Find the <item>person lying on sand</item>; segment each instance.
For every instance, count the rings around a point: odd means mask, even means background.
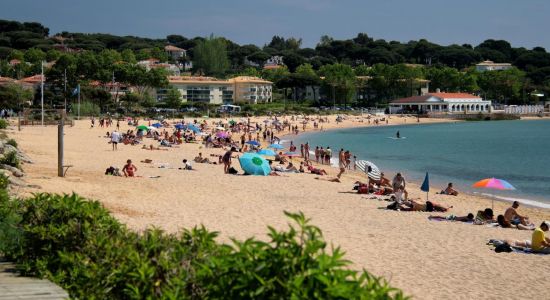
[[[525,226],[535,226],[529,221],[529,217],[520,215],[517,211],[520,205],[518,201],[514,201],[511,207],[510,207],[505,211],[504,216],[505,221],[506,221],[512,224],[512,225],[516,225],[521,224]]]
[[[194,162],[199,163],[205,163],[210,164],[210,160],[209,159],[202,156],[202,153],[199,153],[197,157],[194,158]]]
[[[458,191],[457,191],[453,188],[453,184],[452,183],[448,183],[448,185],[445,189],[440,192],[440,194],[447,195],[459,196],[458,195]]]
[[[426,201],[425,203],[419,202],[415,200],[411,200],[409,201],[405,201],[399,206],[400,210],[405,211],[424,211],[431,212],[435,211],[444,212],[448,211],[453,206],[447,207],[432,201]]]
[[[152,150],[157,150],[168,151],[168,149],[163,149],[159,147],[155,147],[151,144],[148,146],[144,145],[143,144],[142,149],[147,150],[154,151]]]
[[[341,182],[339,178],[332,178],[328,179],[330,178],[325,179],[325,178],[316,177],[314,178],[318,180],[322,180],[326,181],[339,183]]]
[[[137,167],[134,165],[133,165],[131,160],[129,159],[128,158],[126,165],[125,164],[122,170],[124,174],[125,177],[135,177],[135,172],[137,172]]]
[[[497,223],[503,228],[516,228],[520,230],[533,230],[535,229],[534,225],[532,226],[526,226],[520,223],[518,224],[513,224],[508,221],[505,219],[504,215],[498,215],[497,218]]]
[[[327,175],[329,174],[325,171],[327,170],[316,168],[310,165],[309,167],[308,165],[308,169],[312,174],[321,175]]]
[[[428,218],[431,220],[442,220],[464,222],[473,222],[474,220],[474,215],[471,213],[470,213],[466,216],[459,216],[451,215],[444,217],[446,216],[429,216]]]

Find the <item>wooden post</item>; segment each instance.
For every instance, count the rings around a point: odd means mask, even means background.
[[[58,125],[58,176],[60,177],[64,177],[63,174],[63,159],[64,139],[64,135],[63,137],[64,131],[64,122],[63,118],[61,118]]]
[[[21,131],[21,112],[18,112],[18,131]]]

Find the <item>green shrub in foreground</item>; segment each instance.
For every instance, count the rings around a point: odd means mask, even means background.
[[[0,119],[0,129],[5,129],[9,126],[9,122],[8,121],[4,119]]]
[[[18,168],[20,167],[20,162],[16,152],[14,151],[10,151],[10,152],[3,154],[5,155],[1,158],[0,159],[0,164],[3,164]]]
[[[18,144],[17,144],[16,140],[12,139],[8,139],[6,142],[6,144],[13,146],[15,148],[17,148]]]
[[[183,298],[202,299],[336,299],[403,299],[401,292],[387,286],[385,282],[364,272],[360,273],[346,269],[348,262],[343,259],[343,254],[338,248],[328,252],[320,229],[309,224],[309,220],[301,214],[286,214],[297,223],[284,232],[269,228],[269,242],[252,239],[241,241],[234,240],[232,246],[215,243],[216,233],[209,232],[203,227],[186,230],[177,235],[167,234],[157,229],[149,229],[139,234],[129,230],[115,219],[97,202],[87,201],[75,195],[64,195],[38,194],[31,198],[23,200],[10,200],[0,197],[0,228],[10,228],[10,234],[0,237],[0,249],[8,258],[17,262],[19,268],[25,273],[48,278],[64,287],[74,298],[99,299],[179,299]]]

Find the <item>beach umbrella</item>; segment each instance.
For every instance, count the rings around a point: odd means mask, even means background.
[[[282,155],[289,157],[301,157],[301,154],[300,154],[296,152],[286,152]]]
[[[420,188],[422,192],[423,191],[426,192],[427,198],[428,201],[429,184],[429,176],[427,171],[425,177],[425,178]]]
[[[163,125],[159,123],[155,123],[150,126],[157,128],[163,127]]]
[[[254,140],[250,140],[252,141],[247,141],[246,144],[249,144],[254,146],[258,146],[262,145],[258,142]]]
[[[200,128],[199,128],[196,126],[192,124],[187,124],[184,126],[186,130],[190,130],[196,133],[201,132]]]
[[[495,189],[498,190],[515,190],[515,189],[510,183],[506,181],[501,179],[491,178],[487,178],[482,180],[481,180],[473,184],[472,187],[477,188]],[[494,199],[492,199],[492,209],[494,206]]]
[[[267,156],[275,156],[276,154],[276,152],[270,149],[261,149],[261,150],[257,152],[257,154]]]
[[[236,121],[232,120],[231,119],[228,123],[231,125],[235,125],[236,123]]]
[[[184,127],[184,125],[180,123],[179,123],[175,125],[175,128],[178,129],[183,129]]]
[[[266,176],[270,174],[271,170],[268,161],[259,155],[255,153],[245,153],[239,157],[239,160],[241,167],[245,173],[245,174]]]
[[[272,144],[268,147],[271,148],[276,149],[281,150],[279,149],[284,149],[285,147],[279,144]]]
[[[147,131],[149,128],[148,126],[144,125],[140,125],[136,127],[138,129]]]
[[[225,138],[229,137],[229,133],[221,131],[219,132],[218,133],[217,131],[216,136],[220,138]]]
[[[369,161],[364,160],[360,160],[355,163],[358,169],[366,173],[369,178],[377,181],[381,179],[381,174],[379,168],[373,163]]]

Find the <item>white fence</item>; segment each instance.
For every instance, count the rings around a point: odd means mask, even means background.
[[[509,114],[536,114],[543,113],[544,111],[544,106],[542,105],[525,105],[521,106],[508,106],[504,108],[504,113]]]

